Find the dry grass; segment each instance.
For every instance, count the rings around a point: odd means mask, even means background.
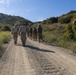
[[[8,43],[11,37],[11,33],[9,32],[0,32],[0,49],[2,49],[2,45],[5,43]]]

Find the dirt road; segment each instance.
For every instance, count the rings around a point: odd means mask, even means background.
[[[23,47],[21,44],[21,42],[19,38],[18,40],[18,44],[16,45],[13,44],[13,39],[10,43],[8,47],[1,58],[0,59],[0,75],[76,75],[76,57],[73,56],[63,51],[63,48],[60,48],[55,46],[51,46],[36,42],[37,41],[33,41],[28,39],[27,38],[26,47]]]

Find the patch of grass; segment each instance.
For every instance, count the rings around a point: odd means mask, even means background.
[[[75,53],[76,53],[76,41],[74,41],[74,40],[70,38],[70,39],[64,37],[65,28],[67,25],[68,24],[55,23],[53,24],[41,24],[43,29],[43,41],[47,42],[58,45],[58,46],[66,48],[70,50]],[[35,23],[32,27],[35,27],[33,26],[38,27],[38,24]],[[71,35],[70,33],[69,35]],[[67,36],[68,36],[68,35],[67,34]]]
[[[0,49],[2,49],[2,45],[5,43],[8,43],[11,37],[11,33],[9,32],[0,32]]]
[[[55,36],[48,32],[44,32],[43,35],[43,40],[47,42],[53,43],[57,41],[57,40],[56,36]]]
[[[45,42],[54,43],[52,44],[57,44],[59,46],[69,49],[74,53],[76,53],[76,42],[75,41],[70,39],[71,40],[66,39],[62,36],[57,34],[55,34],[48,32],[43,32],[43,39]]]

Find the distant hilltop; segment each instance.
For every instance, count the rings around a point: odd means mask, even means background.
[[[72,11],[74,10],[70,11],[69,13],[66,14],[72,14],[76,13],[76,11]]]
[[[59,23],[63,23],[61,24],[67,23],[65,24],[72,22],[70,21],[74,20],[75,17],[76,19],[76,10],[73,10],[71,11],[66,14],[62,14],[61,16],[57,17],[51,17],[45,20],[37,22],[34,22],[34,24],[46,24]],[[16,23],[20,25],[24,23],[29,25],[33,24],[33,22],[29,20],[19,16],[14,16],[1,13],[0,14],[0,26],[3,25],[1,26],[5,25],[9,25],[12,26]]]
[[[71,23],[75,18],[76,20],[76,11],[74,10],[73,12],[73,10],[65,14],[60,15],[62,16],[55,17],[51,17],[45,20],[39,22],[35,22],[35,23],[48,24],[58,23],[65,24]]]
[[[18,23],[21,22],[19,21],[24,22],[28,24],[29,24],[33,23],[29,20],[19,16],[14,16],[1,13],[0,14],[0,25],[11,25],[9,26],[13,25],[12,26],[16,23],[20,24]]]

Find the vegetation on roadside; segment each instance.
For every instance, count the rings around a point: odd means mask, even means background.
[[[43,28],[43,41],[46,42],[47,42],[58,45],[59,46],[67,48],[71,50],[75,53],[76,53],[76,27],[73,23],[74,19],[76,19],[76,11],[72,11],[59,17],[52,17],[47,19],[40,22],[36,22],[32,25],[30,26],[34,27],[38,27],[39,24],[41,24]]]
[[[9,41],[9,40],[11,36],[10,32],[12,29],[12,27],[16,24],[18,25],[27,24],[27,25],[30,24],[34,23],[29,20],[19,16],[13,16],[15,15],[11,16],[13,15],[9,15],[1,13],[0,14],[0,50],[2,48],[2,44],[3,44]]]
[[[13,27],[15,24],[19,26],[20,25],[25,24],[29,25],[27,24],[31,24],[34,23],[29,20],[19,16],[13,16],[15,15],[11,16],[13,15],[9,15],[1,13],[0,14],[0,57],[1,57],[4,51],[4,47],[5,45],[3,44],[7,44],[11,38],[11,31]]]
[[[26,24],[28,25],[27,28],[34,27],[38,28],[38,25],[41,24],[43,29],[43,41],[46,42],[52,43],[57,45],[63,47],[67,48],[71,50],[75,53],[76,53],[76,27],[73,23],[73,20],[76,19],[76,11],[70,11],[69,13],[61,15],[60,17],[51,17],[45,20],[37,22],[34,22],[34,23],[28,20],[18,16],[14,16],[2,14],[0,14],[1,19],[0,20],[0,25],[1,23],[0,30],[0,46],[2,46],[2,44],[7,42],[10,40],[7,40],[11,37],[8,37],[12,35],[11,34],[7,32],[1,32],[4,31],[10,31],[13,25],[16,23],[17,25]]]
[[[0,32],[0,49],[4,48],[2,47],[3,45],[4,44],[9,42],[11,38],[11,33],[9,32]]]

